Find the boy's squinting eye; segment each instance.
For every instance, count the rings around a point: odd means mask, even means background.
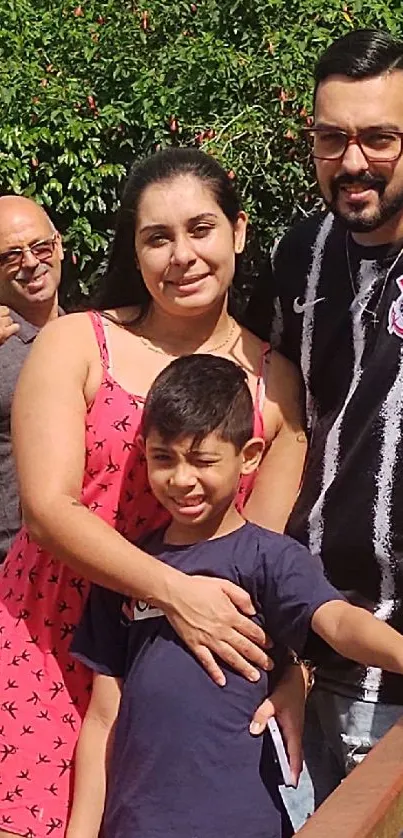
[[[194,457],[193,459],[192,457],[193,464],[197,466],[198,467],[206,467],[216,465],[218,461],[216,459],[203,457],[205,458],[198,457]]]

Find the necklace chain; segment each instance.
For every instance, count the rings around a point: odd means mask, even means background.
[[[205,352],[212,353],[216,352],[225,347],[230,341],[234,333],[237,323],[231,316],[230,321],[230,327],[224,340],[213,346],[205,349]],[[176,357],[180,357],[168,352],[152,343],[151,340],[142,335],[138,335],[141,341],[146,348],[152,351],[165,356]]]
[[[361,312],[371,316],[374,327],[379,321],[377,314],[378,310],[386,289],[389,276],[403,254],[403,247],[402,247],[390,266],[386,271],[378,299],[373,309],[369,309],[366,305],[362,305]],[[357,289],[354,280],[351,265],[349,246],[349,231],[346,232],[345,243],[346,257],[350,283],[353,293],[355,299],[359,293],[359,289]]]

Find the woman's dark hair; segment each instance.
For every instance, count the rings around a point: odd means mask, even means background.
[[[314,91],[314,103],[319,84],[332,75],[339,75],[358,80],[374,77],[398,69],[403,71],[403,42],[393,37],[389,32],[375,29],[357,29],[338,39],[329,46],[318,61],[314,73],[315,86]]]
[[[149,391],[145,404],[142,419],[142,434],[146,439],[152,429],[157,431],[167,444],[181,438],[191,438],[193,447],[199,445],[202,440],[212,432],[217,432],[222,440],[232,443],[238,453],[253,435],[254,424],[253,403],[245,371],[231,360],[208,354],[195,354],[177,358],[166,367],[156,378]]]
[[[120,207],[118,211],[114,238],[105,273],[101,279],[94,306],[99,309],[105,309],[123,306],[138,306],[139,314],[135,322],[139,323],[146,315],[151,302],[151,297],[145,285],[135,259],[135,228],[139,202],[146,188],[153,184],[170,181],[180,175],[193,175],[210,189],[221,209],[231,224],[235,224],[241,207],[236,190],[225,170],[212,156],[194,148],[171,147],[160,151],[133,165],[124,188]]]

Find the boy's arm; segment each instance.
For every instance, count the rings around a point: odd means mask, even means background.
[[[314,613],[311,625],[313,630],[334,649],[345,657],[365,665],[377,667],[398,674],[403,674],[403,636],[395,630],[363,609],[341,601],[330,601],[320,606]]]
[[[115,723],[119,708],[121,694],[120,679],[95,673],[91,700],[81,729],[76,752],[74,792],[72,810],[65,838],[97,838],[101,825],[105,803],[108,758],[112,742]]]

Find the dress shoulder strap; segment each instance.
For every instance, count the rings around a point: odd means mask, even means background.
[[[255,404],[255,408],[262,414],[266,394],[269,364],[271,352],[271,346],[269,342],[264,342],[261,356],[256,389]]]
[[[101,314],[95,311],[89,311],[88,314],[92,323],[100,353],[101,362],[104,368],[109,371],[110,367],[110,356],[107,337]]]

